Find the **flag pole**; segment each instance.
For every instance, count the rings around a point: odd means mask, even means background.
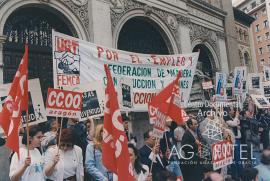
[[[27,138],[27,154],[28,158],[30,154],[29,151],[29,141],[30,143],[29,138],[29,113],[27,108],[26,115],[26,124]]]
[[[57,148],[58,146],[58,152],[56,153],[59,153],[59,148],[61,140],[60,138],[61,138],[62,131],[63,117],[61,117],[60,122],[60,129],[59,134],[58,143]],[[57,120],[58,122],[58,117],[56,118]]]

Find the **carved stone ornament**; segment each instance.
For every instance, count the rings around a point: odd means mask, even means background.
[[[60,0],[63,2],[72,10],[77,17],[81,20],[84,25],[86,30],[88,31],[86,32],[90,32],[88,30],[89,23],[88,14],[88,5],[87,7],[88,0]]]
[[[86,5],[88,0],[72,0],[72,2],[78,6],[82,6]]]
[[[150,16],[152,13],[156,15],[161,18],[165,24],[172,30],[172,32],[176,31],[178,24],[176,16],[173,14],[157,8],[146,5],[140,2],[137,2],[133,0],[110,0],[111,4],[111,15],[112,27],[113,31],[114,29],[121,18],[126,13],[135,9],[140,9],[144,11],[146,16]]]
[[[190,27],[190,36],[191,42],[193,42],[198,39],[201,39],[202,42],[208,42],[214,49],[214,50],[219,58],[220,58],[220,52],[218,42],[218,37],[217,35],[218,33],[214,31],[199,25],[191,23],[189,27]]]
[[[190,18],[186,16],[180,15],[180,14],[176,16],[177,20],[180,24],[187,25],[190,23]]]

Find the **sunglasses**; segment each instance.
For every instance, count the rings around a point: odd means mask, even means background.
[[[59,146],[63,148],[64,147],[70,148],[74,146],[73,145],[72,143],[60,143],[60,145]]]

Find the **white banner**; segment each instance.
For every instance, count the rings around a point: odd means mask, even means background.
[[[226,91],[227,81],[227,77],[225,73],[222,73],[216,72],[216,90],[215,88],[216,96],[216,101],[218,102],[222,102],[227,100]]]
[[[53,31],[52,35],[53,41],[53,56],[54,78],[54,84],[55,88],[75,85],[89,83],[93,81],[102,81],[104,87],[106,83],[106,78],[104,68],[104,64],[108,64],[117,90],[121,90],[131,93],[127,93],[128,97],[122,104],[132,111],[147,111],[147,104],[156,93],[163,88],[173,80],[174,80],[179,70],[182,71],[182,76],[180,79],[180,93],[182,105],[186,106],[188,101],[196,68],[199,53],[194,53],[182,55],[167,55],[141,54],[122,51],[97,45],[69,36]],[[121,80],[131,81],[131,87],[129,88],[120,84]],[[129,98],[133,99],[129,103]]]
[[[33,79],[29,80],[28,90],[29,100],[28,104],[29,114],[29,125],[34,125],[43,122],[47,121],[46,113],[42,96],[40,84],[39,79]],[[0,107],[0,111],[2,111],[2,106],[4,103],[5,98],[6,98],[11,86],[11,83],[7,84],[4,84],[0,86],[0,100],[1,102]],[[22,118],[23,126],[25,126],[24,124],[26,121],[26,115],[25,111],[22,115]]]

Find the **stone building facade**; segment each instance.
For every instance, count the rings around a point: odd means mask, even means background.
[[[241,65],[243,66],[247,66],[248,70],[248,72],[257,72],[257,69],[256,56],[253,52],[254,48],[253,37],[251,24],[255,19],[241,11],[236,8],[234,8],[235,24],[236,37],[238,41],[238,48],[240,59]]]
[[[40,78],[44,98],[45,97],[47,88],[53,86],[52,71],[51,29],[88,41],[98,44],[124,50],[144,53],[167,54],[188,53],[196,51],[200,51],[199,63],[200,67],[198,71],[197,80],[202,81],[204,77],[213,78],[216,71],[221,71],[229,74],[235,66],[241,66],[236,40],[230,37],[235,37],[233,11],[231,1],[227,0],[0,0],[0,84],[3,83],[11,82],[15,73],[23,53],[23,43],[29,43],[29,78]],[[142,144],[142,134],[148,127],[147,117],[146,114],[131,114],[132,123],[132,128],[139,141],[139,145]],[[199,84],[194,87],[192,94],[194,100],[201,94]]]

